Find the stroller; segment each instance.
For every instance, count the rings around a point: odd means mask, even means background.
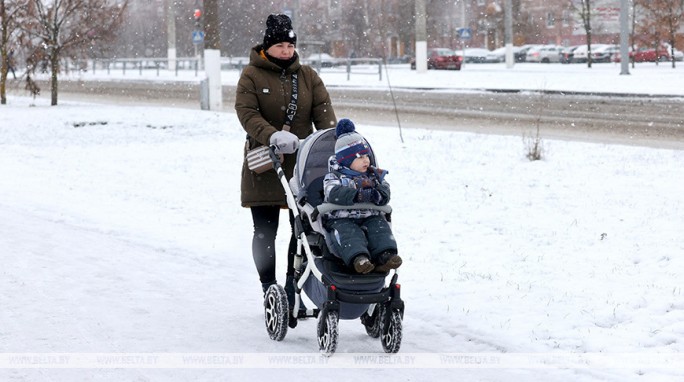
[[[389,222],[391,217],[391,206],[378,206],[368,203],[346,206],[324,203],[323,179],[328,171],[328,158],[334,154],[335,138],[335,129],[318,130],[303,141],[298,152],[293,177],[288,182],[272,146],[270,156],[286,193],[288,205],[295,217],[295,233],[298,239],[297,252],[295,256],[295,295],[294,308],[290,314],[286,292],[283,287],[277,284],[271,285],[265,294],[264,309],[265,322],[270,338],[276,341],[283,340],[289,328],[295,328],[299,319],[317,317],[317,336],[320,353],[331,356],[336,350],[338,338],[338,323],[340,319],[349,320],[360,318],[369,336],[375,338],[380,337],[383,349],[388,353],[398,353],[401,344],[404,303],[400,297],[400,286],[397,282],[398,274],[396,270],[385,273],[356,274],[331,252],[332,246],[327,246],[328,234],[322,222],[325,213],[336,209],[369,208],[380,210]],[[304,312],[299,310],[302,290],[317,307]],[[371,164],[376,165],[375,157],[371,149]]]

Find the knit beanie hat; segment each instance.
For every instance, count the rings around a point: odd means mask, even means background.
[[[350,120],[345,118],[339,121],[336,128],[336,135],[337,139],[335,145],[335,153],[337,161],[340,165],[348,168],[354,160],[354,159],[363,155],[370,155],[371,153],[369,145],[363,137],[355,131],[355,124]]]
[[[263,41],[263,49],[265,50],[278,43],[285,42],[289,42],[296,45],[297,37],[292,28],[292,24],[291,20],[287,15],[281,14],[272,14],[267,17],[266,25],[267,25]]]

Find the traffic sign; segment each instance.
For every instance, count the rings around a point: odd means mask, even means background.
[[[196,30],[192,32],[192,42],[195,44],[202,44],[204,41],[204,36],[205,36],[204,32],[199,30]]]
[[[458,31],[460,39],[465,40],[470,40],[472,37],[472,32],[471,28],[459,28]]]

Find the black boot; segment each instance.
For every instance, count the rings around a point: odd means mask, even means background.
[[[265,295],[267,291],[270,286],[275,284],[278,282],[274,280],[274,281],[266,283],[262,283],[262,290],[264,295]]]
[[[375,272],[386,273],[390,271],[390,270],[395,269],[401,266],[402,262],[402,258],[398,255],[392,252],[384,252],[378,256],[378,261],[377,259],[378,264],[375,268]]]
[[[286,279],[286,283],[284,288],[287,296],[288,300],[289,307],[292,312],[292,308],[293,310],[295,299],[295,283],[294,276],[290,276],[288,275]],[[300,297],[299,313],[305,313],[306,307],[302,299]]]

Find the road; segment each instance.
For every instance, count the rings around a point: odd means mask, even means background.
[[[407,128],[424,128],[515,135],[536,135],[539,128],[540,137],[597,142],[631,144],[667,148],[684,149],[684,98],[632,97],[609,95],[515,92],[449,92],[426,89],[396,89],[392,92],[384,90],[364,90],[339,87],[328,87],[338,117],[347,117],[368,125],[400,126]],[[161,83],[145,81],[117,82],[94,82],[60,81],[60,99],[175,106],[199,109],[199,85],[195,83]],[[233,111],[235,86],[223,86],[224,111]],[[48,84],[42,83],[41,88],[48,89]]]

